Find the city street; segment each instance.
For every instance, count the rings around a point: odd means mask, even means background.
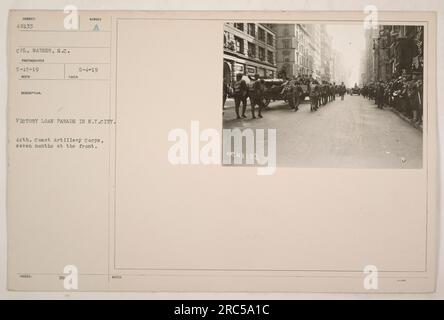
[[[321,107],[315,112],[310,112],[309,102],[300,105],[298,112],[290,111],[284,101],[271,102],[270,109],[263,112],[264,119],[252,119],[249,104],[246,113],[248,119],[236,120],[232,99],[227,101],[224,116],[224,129],[242,128],[261,129],[277,129],[277,165],[283,167],[366,168],[422,168],[422,132],[411,125],[390,110],[379,110],[373,102],[360,96],[346,95],[343,102],[338,96],[335,101]]]

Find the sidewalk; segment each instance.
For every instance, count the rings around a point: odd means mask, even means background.
[[[423,131],[423,124],[422,122],[419,124],[412,119],[409,118],[399,111],[394,108],[386,106],[383,108],[391,111],[397,115],[402,119],[410,124],[414,127],[422,131]]]
[[[422,122],[419,124],[412,119],[409,118],[405,115],[396,109],[388,106],[386,105],[384,105],[383,109],[392,111],[394,113],[403,120],[405,121],[417,129],[423,131],[423,124]],[[374,102],[374,100],[370,100],[368,101]]]

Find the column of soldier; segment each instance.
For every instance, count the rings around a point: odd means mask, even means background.
[[[303,76],[299,75],[298,77],[294,77],[292,80],[288,79],[284,85],[282,93],[285,99],[289,102],[289,106],[291,110],[298,111],[299,104],[304,100],[307,95],[310,99],[311,111],[316,111],[320,107],[325,105],[330,102],[335,100],[337,95],[341,96],[341,100],[344,100],[344,96],[346,92],[346,88],[343,82],[338,86],[335,82],[322,81],[320,82],[312,77]],[[305,92],[303,88],[306,88]]]
[[[381,109],[385,107],[389,107],[403,114],[410,119],[417,125],[422,124],[423,106],[423,83],[418,74],[404,74],[396,78],[386,81],[381,81],[373,82],[363,86],[361,90],[362,96],[375,101],[375,104]]]
[[[236,119],[243,119],[247,118],[246,114],[247,99],[250,98],[250,103],[252,115],[252,119],[256,119],[256,105],[258,108],[258,113],[257,117],[263,118],[262,113],[263,109],[265,109],[265,105],[264,101],[265,95],[265,90],[264,79],[260,78],[258,74],[254,75],[254,80],[249,87],[246,82],[242,77],[244,76],[240,73],[236,75],[236,80],[233,85],[233,88],[229,87],[227,83],[224,81],[223,94],[223,105],[224,107],[228,95],[234,97],[235,105]],[[240,106],[242,103],[242,112],[240,115]]]
[[[306,95],[310,97],[311,111],[315,111],[321,106],[325,105],[329,102],[334,101],[338,94],[343,101],[346,90],[344,83],[340,85],[326,81],[319,82],[312,77],[304,76],[299,76],[292,79],[286,79],[284,83],[280,85],[276,85],[266,88],[264,79],[257,74],[254,76],[254,80],[249,87],[241,74],[237,74],[232,89],[225,81],[223,88],[223,106],[228,96],[233,96],[235,103],[235,107],[236,119],[243,119],[247,118],[246,114],[247,99],[250,98],[252,118],[256,120],[256,105],[258,110],[257,117],[262,118],[262,112],[266,107],[264,102],[265,98],[275,94],[284,100],[288,102],[290,110],[298,111],[300,103],[305,100]],[[240,108],[242,104],[242,113]]]

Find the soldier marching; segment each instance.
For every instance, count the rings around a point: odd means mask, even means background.
[[[300,104],[309,98],[311,111],[317,111],[321,106],[325,106],[334,101],[338,95],[344,100],[347,89],[343,82],[338,85],[334,82],[319,81],[310,76],[300,75],[291,79],[286,79],[276,83],[265,79],[257,74],[247,83],[243,74],[236,74],[236,81],[231,86],[224,82],[223,87],[223,107],[228,96],[234,97],[236,119],[246,119],[247,98],[250,102],[252,119],[261,118],[269,100],[283,100],[287,102],[289,109],[295,112],[299,110]],[[377,81],[365,84],[357,92],[365,98],[374,101],[378,109],[390,108],[404,115],[417,125],[422,125],[423,107],[423,83],[419,73],[408,74],[404,74],[398,77],[387,81]]]
[[[236,119],[246,119],[247,98],[250,102],[252,119],[263,118],[263,112],[267,107],[267,100],[283,100],[287,102],[290,110],[295,112],[299,110],[300,104],[304,102],[308,96],[310,103],[310,110],[315,111],[331,102],[335,101],[337,95],[341,96],[343,101],[346,89],[344,84],[338,85],[334,82],[316,80],[312,76],[300,75],[291,79],[286,79],[276,83],[271,82],[256,74],[251,78],[241,74],[236,74],[236,80],[231,87],[225,81],[223,84],[223,107],[224,109],[227,96],[234,98],[235,106]],[[258,113],[256,118],[256,109]],[[249,82],[247,84],[246,78]]]

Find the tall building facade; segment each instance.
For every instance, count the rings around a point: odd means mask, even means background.
[[[224,75],[224,79],[228,84],[235,80],[236,74],[251,75],[259,74],[259,76],[266,78],[272,78],[276,77],[276,35],[270,24],[250,23],[224,23],[224,37],[223,41],[224,49],[224,67],[223,71]]]
[[[321,64],[322,66],[321,57],[321,43],[322,39],[321,32],[321,24],[304,24],[310,36],[309,44],[311,48],[311,52],[313,64],[312,77],[318,80],[321,80]]]
[[[416,74],[422,77],[423,71],[423,49],[424,29],[422,26],[394,25],[389,26],[379,26],[377,30],[368,31],[371,36],[366,36],[366,60],[363,67],[362,80],[365,83],[378,80],[387,81],[405,74]]]
[[[376,73],[375,70],[377,65],[375,60],[374,49],[374,44],[378,36],[378,30],[374,29],[367,29],[365,32],[365,51],[362,57],[361,69],[361,80],[362,84],[367,84],[375,81],[375,77]]]
[[[304,28],[298,24],[276,24],[272,26],[276,36],[276,60],[278,77],[285,78],[291,78],[296,76],[299,74],[308,74],[311,72],[310,68],[308,46],[308,37]]]
[[[321,25],[321,80],[329,82],[333,80],[333,62],[332,41],[332,37],[328,33],[325,25]]]
[[[315,79],[322,80],[331,78],[332,59],[331,44],[331,38],[327,33],[326,28],[319,24],[274,24],[272,27],[276,35],[276,60],[278,76],[284,78],[286,77],[291,78],[300,75],[313,76]]]

